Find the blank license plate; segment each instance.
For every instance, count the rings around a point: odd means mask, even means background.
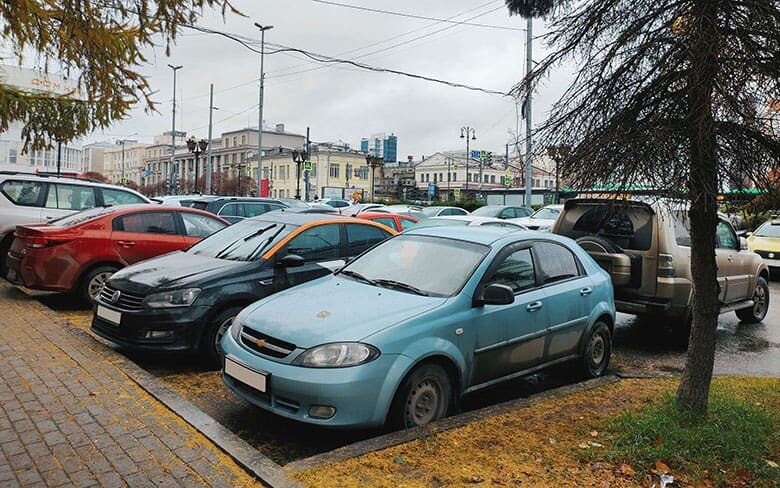
[[[233,360],[229,356],[225,358],[225,374],[234,378],[244,383],[261,392],[265,393],[267,388],[267,374],[262,372],[256,371],[241,364]]]
[[[96,314],[99,317],[115,325],[120,325],[122,313],[107,308],[100,305],[98,305]]]

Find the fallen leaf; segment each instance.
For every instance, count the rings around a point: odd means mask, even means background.
[[[584,449],[588,449],[590,446],[586,443],[580,443],[579,446],[579,448]]]
[[[589,445],[593,447],[599,447],[597,448],[603,447],[602,444],[601,444],[597,442],[589,441]]]
[[[549,444],[553,445],[556,444],[556,440],[552,438],[549,438],[548,440]]]
[[[768,465],[773,468],[777,468],[780,467],[777,463],[771,460],[765,460],[767,464]]]
[[[598,437],[599,434],[598,431],[594,430],[591,430],[589,434],[590,434],[591,437]]]
[[[663,444],[664,443],[664,439],[662,438],[657,438],[653,443],[654,446],[657,447]]]
[[[627,476],[632,476],[632,477],[636,475],[636,471],[629,465],[625,463],[622,463],[618,469],[618,473]]]
[[[657,471],[664,474],[669,473],[671,473],[671,469],[663,462],[659,460],[658,459],[655,463],[655,467]]]
[[[484,482],[485,481],[483,477],[479,476],[472,476],[471,481],[471,483],[475,483],[475,484]]]

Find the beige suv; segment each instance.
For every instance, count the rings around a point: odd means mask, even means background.
[[[690,259],[690,238],[687,222],[687,210],[681,205],[658,199],[649,203],[637,200],[621,201],[605,199],[573,199],[566,202],[564,209],[552,229],[553,233],[573,238],[609,273],[613,282],[617,311],[640,315],[659,315],[675,319],[673,323],[689,326],[693,294]],[[717,227],[716,258],[720,291],[721,313],[735,311],[740,320],[751,323],[763,321],[769,306],[769,271],[759,255],[747,250],[746,241],[738,236],[726,218],[720,218]]]

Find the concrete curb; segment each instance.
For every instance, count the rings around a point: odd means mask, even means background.
[[[208,439],[266,486],[273,488],[292,488],[300,486],[289,477],[282,467],[264,455],[177,393],[164,386],[160,381],[133,362],[99,341],[85,331],[74,326],[44,305],[40,304],[55,323],[59,323],[88,348],[97,352],[134,382]],[[76,350],[67,344],[55,344],[77,364],[83,365],[85,351]]]
[[[545,400],[564,397],[573,394],[607,385],[620,381],[619,377],[615,375],[610,375],[599,378],[561,387],[543,392],[526,398],[516,399],[446,418],[429,425],[390,433],[348,445],[331,451],[316,455],[286,464],[284,468],[294,472],[315,468],[323,465],[356,457],[449,430],[486,418],[496,416],[514,410],[527,407]]]

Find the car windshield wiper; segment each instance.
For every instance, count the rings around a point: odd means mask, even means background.
[[[406,283],[400,282],[393,280],[382,279],[378,279],[373,281],[376,284],[384,287],[409,291],[418,295],[425,296],[429,296],[428,293],[412,285]]]
[[[248,257],[247,261],[251,261],[253,257],[257,255],[262,253],[269,244],[274,241],[279,234],[285,229],[286,225],[283,225],[260,246],[257,247],[259,248]],[[276,224],[271,225],[268,229],[273,228]]]
[[[357,272],[350,270],[343,270],[338,272],[338,274],[342,274],[356,279],[364,282],[371,285],[376,285],[375,281],[368,278]]]
[[[247,236],[243,238],[240,238],[232,242],[227,246],[217,253],[214,257],[219,259],[225,256],[237,246],[241,242],[246,242],[249,240],[262,234],[268,230],[276,227],[276,224],[271,224],[271,225],[260,229]]]

